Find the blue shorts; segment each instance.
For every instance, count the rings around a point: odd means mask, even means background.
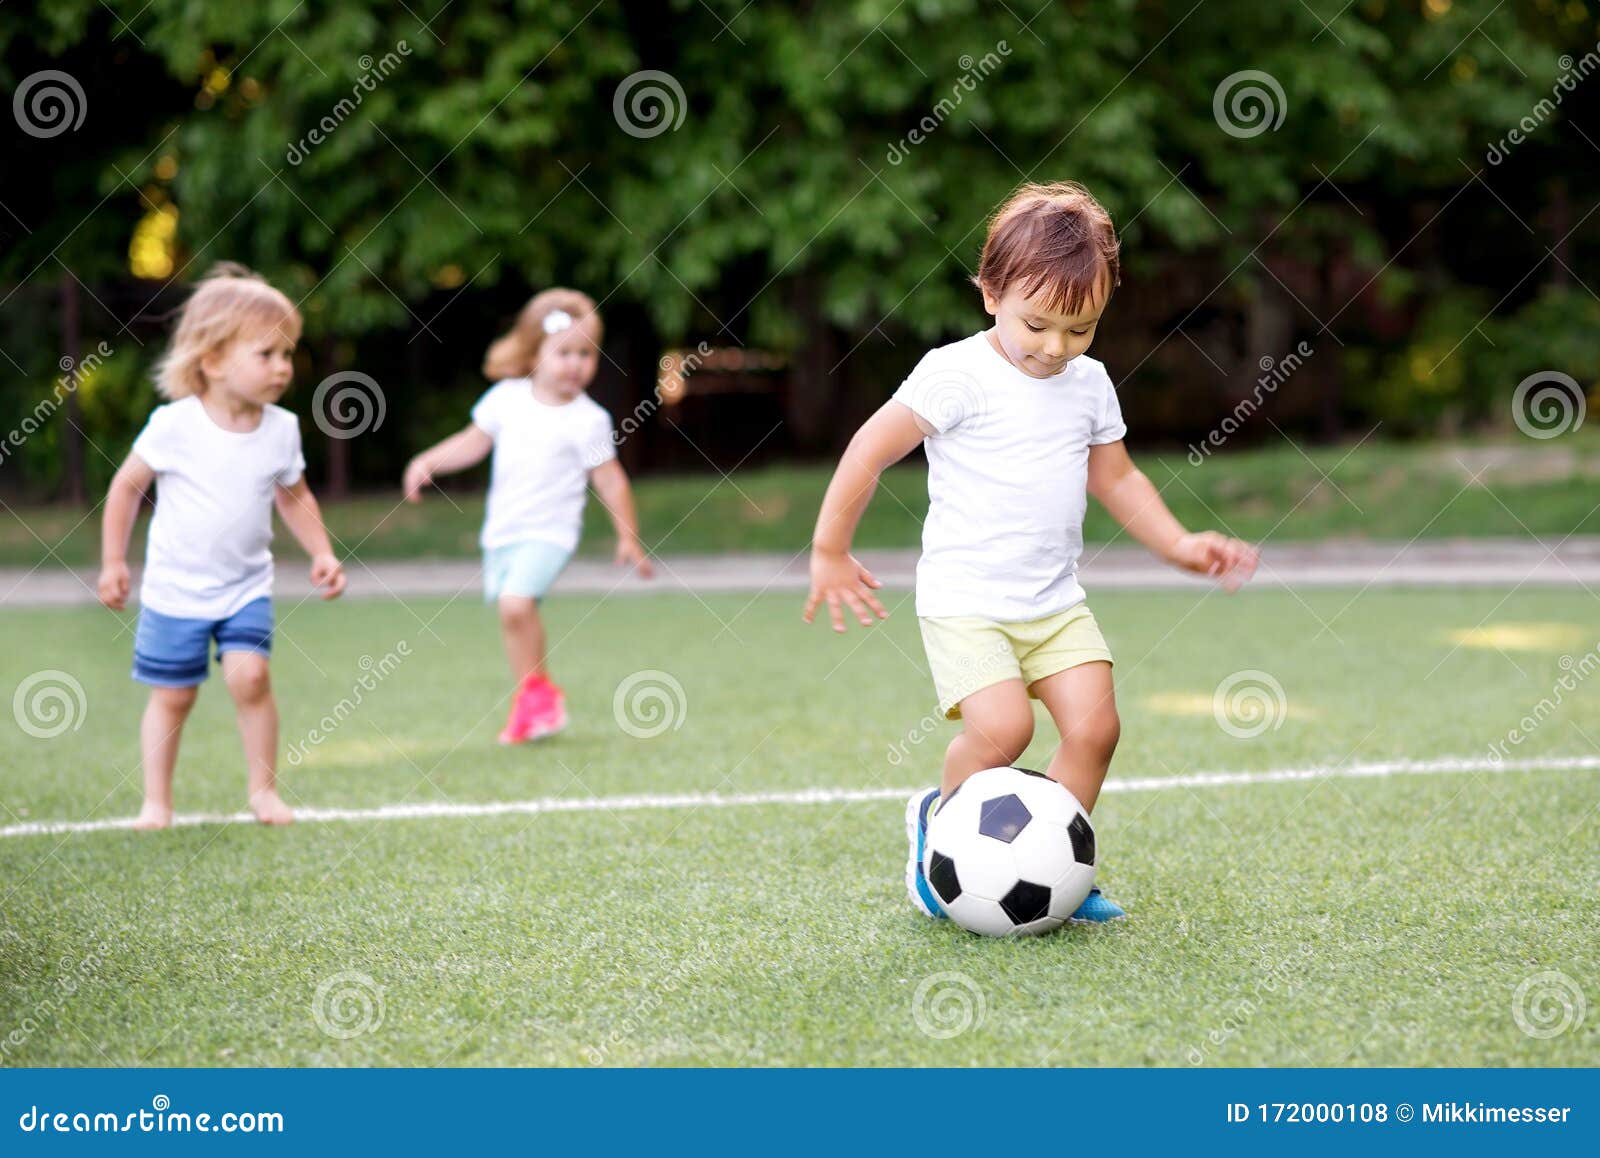
[[[539,540],[524,540],[485,550],[483,569],[485,601],[492,602],[505,595],[539,599],[545,595],[570,559],[572,552],[556,544]]]
[[[211,653],[211,642],[215,638],[218,663],[223,652],[240,651],[269,656],[273,629],[272,599],[264,596],[254,600],[226,619],[217,620],[174,617],[146,608],[141,608],[136,634],[132,675],[137,681],[156,687],[195,687],[207,678]]]

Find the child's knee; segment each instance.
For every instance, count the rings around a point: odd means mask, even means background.
[[[251,704],[259,702],[271,695],[270,671],[266,663],[245,661],[235,666],[226,674],[226,683],[235,700],[243,704]]]
[[[1109,758],[1116,748],[1120,739],[1121,731],[1120,715],[1113,707],[1097,711],[1085,719],[1078,728],[1078,741],[1086,747]]]
[[[538,622],[537,602],[530,598],[505,596],[498,602],[500,618],[503,626],[510,629],[524,628]]]
[[[160,710],[173,715],[185,715],[192,709],[198,698],[198,685],[188,687],[152,687],[151,692],[151,702]]]
[[[1034,721],[1031,710],[1009,712],[986,717],[981,720],[969,720],[965,734],[969,740],[992,766],[1009,765],[1019,759],[1033,739]]]

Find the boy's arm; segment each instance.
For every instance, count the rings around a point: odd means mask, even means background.
[[[462,430],[414,457],[406,467],[403,479],[403,487],[406,500],[415,503],[421,501],[421,492],[437,475],[453,473],[467,469],[482,461],[493,449],[493,436],[473,423]]]
[[[881,472],[907,455],[933,430],[905,404],[890,400],[856,432],[843,455],[825,495],[814,533],[811,563],[811,589],[802,616],[810,624],[820,603],[827,602],[834,631],[843,632],[846,628],[841,602],[850,608],[864,627],[872,624],[868,609],[884,620],[889,614],[872,592],[882,584],[849,553],[854,534],[876,488]]]
[[[653,578],[653,567],[642,546],[639,535],[636,509],[628,477],[619,460],[614,458],[590,471],[590,481],[611,519],[618,540],[615,558],[616,563],[634,566],[642,578]]]
[[[138,455],[130,454],[112,480],[104,507],[102,530],[102,566],[97,586],[100,600],[106,607],[119,611],[124,609],[131,585],[126,557],[131,531],[143,496],[155,479],[155,472]]]
[[[1217,577],[1227,591],[1234,591],[1253,575],[1259,558],[1258,548],[1212,531],[1189,533],[1172,514],[1151,481],[1134,465],[1122,440],[1089,447],[1088,490],[1130,535],[1158,556],[1181,569]]]
[[[323,599],[334,599],[345,589],[346,579],[342,566],[336,557],[317,502],[303,474],[293,486],[278,485],[275,490],[275,505],[282,520],[311,559],[311,580],[314,586],[323,587]]]

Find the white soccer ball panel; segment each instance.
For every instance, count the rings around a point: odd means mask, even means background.
[[[1014,886],[1017,880],[1015,865],[1008,846],[973,832],[963,838],[956,834],[942,835],[937,841],[931,826],[923,872],[931,872],[933,853],[938,852],[952,859],[963,894],[973,894],[997,902]]]
[[[1065,827],[1059,824],[1036,819],[1010,844],[1016,874],[1022,879],[1049,885],[1062,877],[1076,862],[1070,837]]]
[[[1081,804],[1071,792],[1054,779],[1019,772],[1021,788],[1016,790],[1036,818],[1050,821],[1064,826],[1070,822],[1073,816],[1083,811]]]
[[[1064,919],[1051,915],[1014,928],[1013,933],[1019,936],[1030,935],[1034,936],[1048,934],[1060,928],[1064,923]]]
[[[1074,862],[1054,884],[1049,909],[1050,916],[1062,920],[1069,918],[1083,902],[1088,895],[1095,879],[1095,869]]]
[[[1012,932],[1013,924],[998,902],[964,891],[955,901],[946,907],[946,914],[960,927],[974,933],[990,936],[1005,936]]]

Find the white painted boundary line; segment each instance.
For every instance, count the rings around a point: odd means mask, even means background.
[[[581,798],[547,798],[510,802],[462,803],[428,803],[360,809],[297,808],[297,823],[484,817],[505,815],[844,803],[904,799],[913,787],[868,789],[818,789],[798,791],[728,794],[633,795]],[[1519,771],[1600,770],[1600,756],[1572,756],[1494,762],[1486,758],[1448,758],[1426,761],[1395,761],[1259,771],[1197,773],[1167,777],[1107,780],[1102,794],[1159,791],[1174,788],[1208,788],[1311,781],[1321,779],[1355,779],[1457,773],[1499,773]],[[132,829],[133,817],[90,821],[30,822],[0,828],[0,838]],[[255,823],[250,813],[179,815],[174,826]]]

